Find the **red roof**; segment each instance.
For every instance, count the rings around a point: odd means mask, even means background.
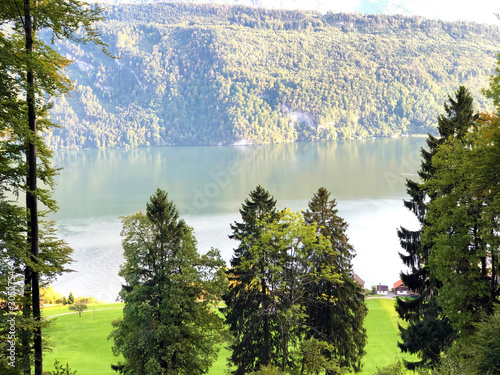
[[[365,283],[365,281],[360,278],[357,274],[353,274],[355,275],[353,277],[355,281],[359,284],[364,287]]]
[[[398,280],[398,281],[394,283],[394,288],[403,287],[405,286],[402,281],[403,280]]]

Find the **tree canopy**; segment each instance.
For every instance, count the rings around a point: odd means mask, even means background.
[[[328,200],[330,194],[322,187],[309,205],[312,211],[304,213],[294,213],[287,209],[276,212],[275,200],[259,185],[244,203],[241,211],[243,222],[232,226],[234,233],[233,237],[241,241],[231,262],[229,291],[224,297],[227,307],[222,310],[226,317],[226,322],[234,336],[233,351],[230,361],[235,367],[234,374],[265,373],[279,369],[282,373],[326,371],[330,374],[349,369],[360,370],[367,335],[362,327],[366,311],[361,289],[354,280],[350,261],[354,252],[345,235],[346,224],[336,213],[335,202]]]
[[[400,254],[404,264],[409,267],[409,271],[401,273],[401,279],[410,290],[418,294],[416,298],[411,300],[397,299],[397,310],[400,317],[409,323],[406,327],[400,327],[402,342],[398,344],[402,351],[418,354],[422,361],[406,364],[410,367],[419,366],[434,365],[439,361],[441,352],[452,343],[456,332],[450,324],[450,316],[442,313],[443,306],[439,304],[437,299],[442,285],[435,272],[431,272],[429,261],[436,245],[433,241],[427,237],[423,239],[422,231],[431,230],[433,224],[428,209],[428,201],[438,197],[438,193],[427,188],[426,182],[435,177],[436,169],[433,160],[439,146],[452,139],[461,139],[466,135],[474,124],[478,116],[474,114],[473,101],[469,91],[462,85],[455,93],[455,97],[450,96],[444,106],[445,114],[438,116],[438,123],[439,138],[429,135],[427,142],[429,150],[422,149],[421,153],[422,157],[421,167],[419,173],[422,183],[407,180],[407,191],[411,198],[403,203],[416,216],[422,226],[420,230],[412,231],[402,227],[398,231],[401,245],[405,252]],[[445,220],[447,212],[441,212],[437,214]]]
[[[315,224],[319,235],[323,236],[330,241],[330,251],[315,252],[310,259],[320,273],[326,270],[336,273],[337,277],[333,279],[326,278],[309,286],[306,307],[306,324],[309,329],[309,335],[329,344],[331,349],[325,350],[327,357],[333,359],[341,368],[359,371],[362,367],[361,363],[367,338],[363,324],[367,311],[364,301],[364,292],[359,284],[355,280],[351,261],[355,255],[355,251],[346,234],[347,224],[338,214],[335,199],[330,199],[330,192],[321,186],[308,204],[308,209],[304,213],[305,222],[309,224]]]
[[[175,205],[168,200],[167,193],[158,189],[147,204],[145,214],[139,213],[124,218],[122,234],[125,261],[119,274],[126,280],[119,295],[125,303],[123,318],[113,322],[114,328],[109,337],[113,342],[113,351],[115,355],[122,354],[125,360],[112,367],[123,374],[202,374],[207,372],[212,362],[216,359],[218,350],[223,338],[223,321],[212,307],[218,300],[216,285],[224,263],[217,250],[213,250],[202,256],[198,254],[192,229],[181,219]]]
[[[99,7],[90,8],[76,0],[65,1],[59,0],[39,2],[28,0],[21,1],[5,0],[0,8],[0,205],[2,219],[7,225],[5,238],[0,239],[2,249],[0,257],[12,266],[10,274],[23,275],[24,284],[14,300],[22,309],[22,317],[18,317],[19,333],[12,341],[14,346],[18,346],[17,366],[4,369],[16,373],[29,373],[33,363],[36,375],[43,374],[42,336],[41,329],[46,324],[42,321],[40,309],[40,288],[51,278],[65,271],[71,249],[55,236],[54,223],[38,221],[46,213],[38,209],[39,201],[49,213],[57,209],[56,203],[51,197],[56,170],[51,163],[51,152],[42,135],[55,126],[48,119],[48,110],[51,106],[49,100],[54,96],[67,93],[71,83],[64,71],[70,61],[55,51],[48,43],[39,37],[39,32],[45,33],[52,41],[62,39],[86,43],[102,44],[93,25],[98,20],[102,20]],[[25,209],[11,199],[6,199],[6,194],[25,195]],[[2,311],[2,334],[6,326],[5,322],[7,311]],[[29,245],[18,243],[19,236],[24,236]]]

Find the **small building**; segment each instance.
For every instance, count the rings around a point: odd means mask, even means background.
[[[389,291],[389,287],[387,285],[383,285],[379,284],[376,289],[378,295],[387,295]]]
[[[398,280],[398,281],[394,283],[394,293],[397,295],[408,295],[408,289],[401,280]]]
[[[357,274],[354,274],[353,279],[360,285],[363,290],[364,290],[365,286],[365,281],[360,278]]]

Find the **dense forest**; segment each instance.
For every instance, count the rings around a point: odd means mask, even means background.
[[[464,84],[469,88],[480,110],[491,109],[481,93],[494,69],[496,54],[500,48],[500,31],[499,27],[463,22],[450,23],[416,17],[321,13],[310,11],[270,10],[238,6],[176,3],[155,3],[150,4],[106,6],[105,21],[99,25],[108,49],[117,59],[106,56],[95,46],[78,45],[68,41],[56,41],[56,50],[74,62],[67,72],[76,83],[72,97],[57,98],[51,111],[53,121],[62,126],[48,133],[46,140],[51,148],[103,148],[178,145],[255,144],[266,143],[343,139],[434,132],[436,118],[448,94]]]
[[[326,1],[318,0],[171,0],[171,2],[198,3],[211,3],[232,5],[249,6],[267,8],[292,9],[306,9],[324,11],[328,11],[332,4]],[[388,0],[378,0],[374,2],[373,0],[361,0],[359,6],[363,9],[362,13],[383,13],[382,11]],[[144,3],[165,2],[161,0],[104,0],[105,3],[121,4],[140,3]],[[369,12],[365,12],[366,8],[373,10]],[[378,11],[373,11],[374,7]]]

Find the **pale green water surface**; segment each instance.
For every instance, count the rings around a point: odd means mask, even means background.
[[[55,164],[64,168],[58,177],[55,198],[61,208],[55,217],[61,235],[74,249],[74,273],[66,274],[54,283],[55,289],[68,295],[70,289],[76,296],[91,295],[106,301],[114,301],[123,281],[116,275],[123,260],[119,234],[121,229],[119,216],[128,215],[145,209],[146,202],[158,187],[167,191],[188,223],[194,228],[201,253],[213,246],[219,248],[226,261],[230,260],[235,243],[227,238],[230,222],[240,219],[238,210],[250,191],[261,183],[278,201],[278,208],[306,209],[308,201],[320,186],[326,187],[337,200],[340,215],[349,223],[348,235],[357,252],[354,262],[355,272],[366,281],[368,287],[380,282],[391,285],[398,279],[402,264],[398,256],[399,246],[396,231],[399,224],[416,228],[416,219],[403,207],[402,200],[406,198],[404,182],[408,178],[416,179],[420,161],[419,148],[424,145],[424,138],[390,138],[342,143],[298,143],[263,146],[145,148],[126,150],[101,150],[61,151],[55,154]]]

